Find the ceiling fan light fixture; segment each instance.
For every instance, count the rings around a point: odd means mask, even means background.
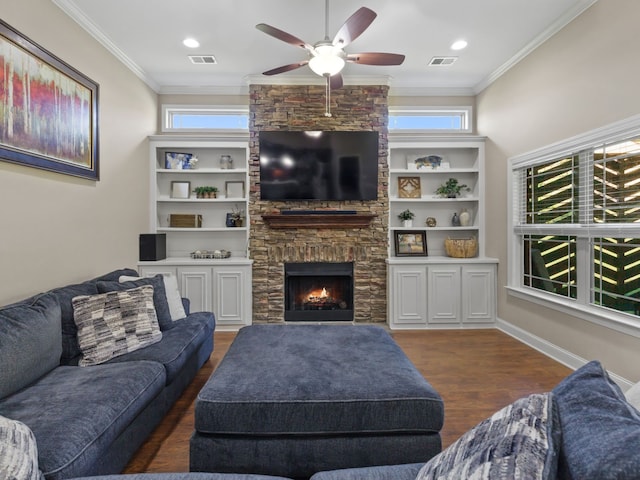
[[[344,68],[345,64],[344,54],[340,48],[337,48],[330,44],[320,45],[315,47],[315,54],[309,61],[309,66],[313,72],[320,76],[332,76],[337,74]]]

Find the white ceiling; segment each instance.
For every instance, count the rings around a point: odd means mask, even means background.
[[[324,38],[326,1],[322,0],[92,0],[51,0],[95,37],[158,93],[210,93],[229,94],[246,93],[249,83],[323,83],[306,67],[277,76],[263,77],[261,71],[306,59],[306,52],[258,31],[254,25],[265,23],[285,31],[311,44]],[[329,35],[330,39],[349,16],[362,6],[372,9],[379,15],[362,35],[345,48],[347,53],[368,52],[403,53],[407,57],[401,66],[385,67],[349,64],[342,70],[346,84],[387,81],[395,95],[466,95],[478,93],[502,73],[597,0],[388,0],[332,0],[330,4]],[[458,56],[458,60],[450,67],[427,67],[432,56]],[[186,56],[193,55],[214,55],[218,63],[214,65],[193,65]],[[451,51],[450,44],[461,37],[469,42],[468,48],[458,52]],[[202,46],[194,50],[183,47],[182,40],[189,36],[197,38]]]

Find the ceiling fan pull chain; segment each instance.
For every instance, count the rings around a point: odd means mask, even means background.
[[[332,115],[330,111],[331,91],[330,84],[330,76],[326,74],[326,93],[325,97],[326,99],[325,116],[328,117],[332,117]]]

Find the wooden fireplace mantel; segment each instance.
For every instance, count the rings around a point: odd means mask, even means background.
[[[266,224],[275,229],[312,228],[333,228],[337,229],[342,228],[366,228],[377,215],[373,214],[365,214],[361,213],[353,214],[304,214],[279,214],[261,215]]]

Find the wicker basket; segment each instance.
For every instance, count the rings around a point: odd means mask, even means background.
[[[476,237],[465,239],[455,239],[449,238],[445,239],[445,249],[448,256],[455,258],[468,258],[477,256],[478,243]]]

